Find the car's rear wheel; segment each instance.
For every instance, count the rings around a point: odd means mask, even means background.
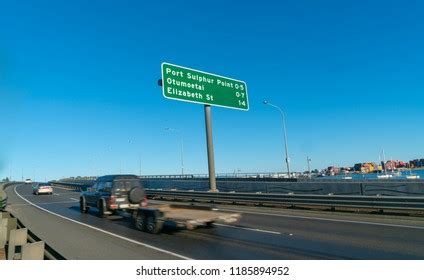
[[[81,197],[80,200],[80,209],[81,213],[87,213],[88,211],[88,209],[86,205],[85,199]]]
[[[98,204],[98,213],[99,217],[104,218],[105,216],[105,208],[104,208],[105,206],[103,200],[100,200]]]

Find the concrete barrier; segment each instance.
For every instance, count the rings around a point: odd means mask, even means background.
[[[22,259],[22,249],[23,245],[27,244],[28,234],[28,230],[25,228],[21,229],[15,229],[10,231],[10,236],[8,244],[8,260],[18,260]]]
[[[399,196],[424,196],[424,181],[415,182],[399,181],[384,182],[370,181],[347,182],[337,181],[326,182],[324,181],[309,181],[289,182],[267,181],[237,180],[226,179],[224,180],[217,180],[217,187],[220,192],[228,192],[232,191],[239,192],[283,193],[302,194],[310,194],[325,195],[329,194],[340,195],[376,195]],[[170,190],[170,189],[185,190],[206,191],[210,188],[208,180],[190,179],[142,179],[143,184],[146,188]]]
[[[0,219],[6,218],[10,218],[10,214],[7,212],[0,212]]]
[[[7,242],[8,242],[10,238],[10,234],[11,230],[13,230],[17,228],[17,220],[16,218],[12,218],[9,216],[10,217],[1,218],[0,221],[0,247],[4,247]],[[2,213],[2,216],[7,216],[8,214],[9,213],[6,214]]]
[[[16,218],[11,214],[7,212],[0,212],[0,260],[5,259],[6,255],[5,248],[7,248],[7,259],[15,260],[19,259],[26,260],[42,260],[46,259],[51,260],[66,260],[63,256],[43,241],[27,228]]]
[[[43,260],[44,258],[45,242],[41,241],[37,242],[31,243],[28,243],[22,246],[22,260]]]

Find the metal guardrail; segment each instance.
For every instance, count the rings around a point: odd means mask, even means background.
[[[5,197],[0,197],[0,211],[2,211],[6,208],[7,202],[7,196]]]
[[[283,179],[287,179],[287,173],[274,173],[269,172],[265,173],[222,173],[216,174],[216,179],[245,179],[266,178]],[[186,175],[178,174],[168,174],[166,175],[143,175],[139,178],[146,179],[209,179],[209,174],[184,174]],[[298,174],[295,176],[303,176]]]
[[[243,204],[267,205],[288,206],[307,206],[337,208],[360,208],[386,210],[424,211],[424,197],[400,196],[385,196],[375,195],[377,196],[339,195],[290,194],[268,193],[253,193],[231,192],[220,192],[214,193],[210,192],[187,190],[189,191],[175,190],[146,189],[147,197],[174,200],[181,200],[195,202],[205,202],[220,203]],[[60,184],[80,192],[82,188],[92,185],[88,182],[72,183],[68,182],[64,184],[60,182],[56,184]]]
[[[222,179],[241,180],[245,179],[254,180],[298,181],[307,181],[316,180],[320,181],[324,180],[329,181],[334,181],[347,180],[346,178],[342,178],[337,176],[327,176],[320,178],[318,173],[312,173],[312,178],[310,178],[308,174],[300,172],[292,172],[293,178],[287,178],[287,172],[254,172],[250,173],[244,172],[234,172],[232,173],[220,173],[216,174],[216,180]],[[138,176],[142,179],[191,179],[208,180],[209,176],[208,174],[164,174],[160,175],[144,175]],[[85,176],[83,177],[79,176],[75,177],[64,178],[59,181],[72,181],[91,180],[95,180],[98,178],[95,176]],[[378,178],[368,178],[366,177],[372,173],[368,174],[361,174],[365,176],[362,178],[355,178],[354,181],[364,181],[371,180],[375,181]],[[403,179],[391,178],[385,179],[379,179],[378,181],[394,181],[405,180]],[[357,174],[352,172],[344,175],[346,176],[351,176]],[[421,168],[416,169],[421,171]]]
[[[252,173],[240,172],[235,172],[231,173],[217,173],[216,176],[218,178],[286,178],[288,173],[284,172],[256,172]],[[202,179],[200,178],[208,179],[210,175],[206,174],[167,174],[163,175],[143,175],[138,177],[145,179],[171,179],[169,178],[176,179],[186,179],[197,178]],[[94,176],[80,176],[76,177],[73,177],[61,179],[61,181],[74,180],[94,180],[98,177]],[[298,172],[292,172],[298,176],[303,176],[303,174]]]
[[[7,205],[7,202],[8,198],[6,193],[4,192],[4,188],[8,185],[13,183],[1,183],[0,186],[0,211],[6,210],[5,209]]]
[[[274,179],[252,179],[254,180],[239,178],[238,180],[234,178],[230,179],[221,178],[221,180],[217,179],[217,183],[218,189],[222,192],[253,193],[276,193],[287,194],[291,193],[296,194],[325,195],[329,194],[340,195],[375,196],[379,195],[384,196],[402,196],[424,197],[424,181],[396,181],[378,182],[374,180],[362,181],[348,181],[344,180],[334,181],[300,181],[296,182],[282,181]],[[169,179],[141,179],[144,186],[149,189],[170,190],[172,189],[181,190],[209,191],[209,185],[207,181],[202,179]],[[63,185],[74,186],[79,186],[84,189],[92,185],[96,181],[90,180],[83,180],[73,181],[69,180],[63,181],[52,181]]]
[[[424,211],[424,197],[402,197],[380,196],[353,196],[331,195],[310,195],[288,194],[266,194],[244,193],[218,193],[191,191],[172,191],[147,189],[147,196],[163,199],[182,200],[200,202],[222,202],[236,204],[252,204],[294,206],[323,206],[332,208],[336,207],[351,208],[366,208],[384,210],[405,210]]]
[[[79,191],[86,190],[84,189],[93,185],[94,181],[89,180],[85,180],[83,181],[73,182],[55,181],[53,181],[49,182],[53,185],[64,186],[72,190]]]

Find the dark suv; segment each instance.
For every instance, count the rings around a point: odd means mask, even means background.
[[[87,213],[90,206],[98,208],[100,217],[114,213],[118,210],[132,210],[147,206],[147,201],[144,188],[142,186],[141,181],[136,175],[108,175],[100,177],[96,180],[95,184],[82,193],[81,191],[80,200],[80,209],[82,213]]]

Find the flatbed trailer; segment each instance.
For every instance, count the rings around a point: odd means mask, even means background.
[[[228,224],[237,222],[240,219],[241,215],[237,213],[230,213],[216,210],[211,207],[203,206],[197,206],[177,205],[168,204],[151,207],[142,207],[133,212],[134,225],[138,229],[150,233],[159,233],[162,229],[165,222],[169,222],[175,224],[176,227],[192,230],[200,226],[204,226],[208,227],[212,226],[215,222],[219,222]]]

